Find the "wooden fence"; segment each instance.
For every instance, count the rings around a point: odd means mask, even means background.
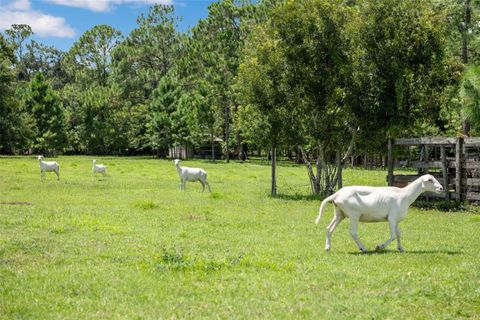
[[[441,198],[447,200],[466,201],[480,201],[480,137],[463,138],[427,137],[422,138],[414,138],[388,139],[388,171],[387,180],[389,186],[397,186],[402,187],[426,173],[434,175],[437,179],[444,186],[445,192],[441,194],[427,193],[426,198]],[[418,155],[417,159],[406,159],[400,160],[395,158],[400,152],[402,148],[417,148],[415,154]],[[417,174],[412,174],[394,175],[394,168],[407,168],[416,169]]]

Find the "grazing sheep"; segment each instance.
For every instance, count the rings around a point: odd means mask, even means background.
[[[96,160],[94,158],[93,163],[92,169],[94,178],[97,173],[102,173],[103,176],[106,176],[106,172],[107,166],[100,164],[96,164]]]
[[[200,168],[196,168],[184,167],[180,166],[180,160],[176,159],[174,162],[180,179],[181,185],[180,184],[181,190],[185,190],[185,186],[187,181],[199,181],[202,185],[202,191],[203,193],[206,185],[208,186],[209,192],[212,192],[209,184],[207,181],[207,175],[206,171]]]
[[[44,176],[45,172],[55,172],[57,176],[57,180],[59,180],[60,179],[59,174],[59,164],[56,162],[52,162],[54,161],[49,162],[43,161],[43,156],[40,155],[36,158],[39,160],[40,168],[40,176],[42,180],[46,177]]]
[[[350,234],[362,252],[365,253],[366,249],[360,240],[357,233],[358,222],[375,222],[388,221],[390,229],[390,238],[384,243],[376,246],[376,250],[381,250],[388,246],[396,237],[397,241],[397,247],[400,252],[405,252],[400,241],[400,232],[398,224],[406,216],[408,208],[417,198],[422,192],[434,192],[439,193],[443,191],[443,186],[431,175],[427,174],[420,177],[404,188],[390,187],[362,187],[354,186],[342,188],[334,194],[328,197],[322,202],[319,210],[319,214],[315,222],[318,224],[320,220],[325,206],[328,202],[332,202],[334,206],[334,218],[328,226],[327,230],[325,250],[329,252],[331,245],[331,235],[340,222],[345,218],[349,218],[351,222],[350,227]]]

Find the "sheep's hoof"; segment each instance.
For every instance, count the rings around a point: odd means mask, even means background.
[[[406,250],[402,247],[398,247],[398,249],[400,253],[404,253],[405,251]]]
[[[329,252],[331,248],[329,247],[325,247],[325,251]]]
[[[367,252],[367,250],[365,249],[360,249],[360,250],[362,254],[366,254]]]
[[[383,250],[383,249],[382,245],[378,245],[375,247],[375,251],[379,251]]]

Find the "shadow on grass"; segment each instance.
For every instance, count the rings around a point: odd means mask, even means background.
[[[367,251],[366,253],[358,252],[349,252],[349,254],[354,255],[375,255],[396,254],[400,254],[405,255],[412,254],[416,255],[427,254],[436,254],[457,255],[461,255],[464,253],[460,251],[444,250],[411,250],[413,251],[406,250],[405,252],[401,253],[397,250],[385,250],[377,251],[373,250],[371,251]]]
[[[290,200],[297,201],[301,200],[306,201],[320,201],[322,198],[318,195],[312,195],[292,194],[294,195],[288,194],[277,194],[276,196],[272,196],[270,195],[271,198],[275,198],[283,200]]]

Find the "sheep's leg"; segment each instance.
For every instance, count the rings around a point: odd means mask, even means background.
[[[395,239],[396,227],[397,223],[396,221],[392,219],[393,220],[389,220],[390,233],[390,237],[385,243],[376,246],[375,250],[382,250],[386,247]]]
[[[207,180],[205,180],[205,184],[207,185],[209,192],[211,192],[211,189],[209,184]]]
[[[329,251],[331,247],[331,236],[333,232],[341,221],[343,221],[345,217],[341,211],[335,206],[334,208],[335,212],[335,215],[331,222],[327,228],[327,231],[325,249],[327,251]]]
[[[401,246],[400,235],[401,235],[400,230],[398,226],[398,222],[395,227],[397,242],[397,247],[399,251],[403,253],[405,251],[403,247]]]
[[[202,187],[202,193],[203,193],[205,188],[205,184],[201,179],[197,180],[201,183]]]
[[[350,233],[352,237],[361,251],[363,252],[361,253],[366,253],[367,251],[366,249],[359,238],[358,235],[357,228],[358,230],[358,217],[350,216],[351,223],[350,226]]]

